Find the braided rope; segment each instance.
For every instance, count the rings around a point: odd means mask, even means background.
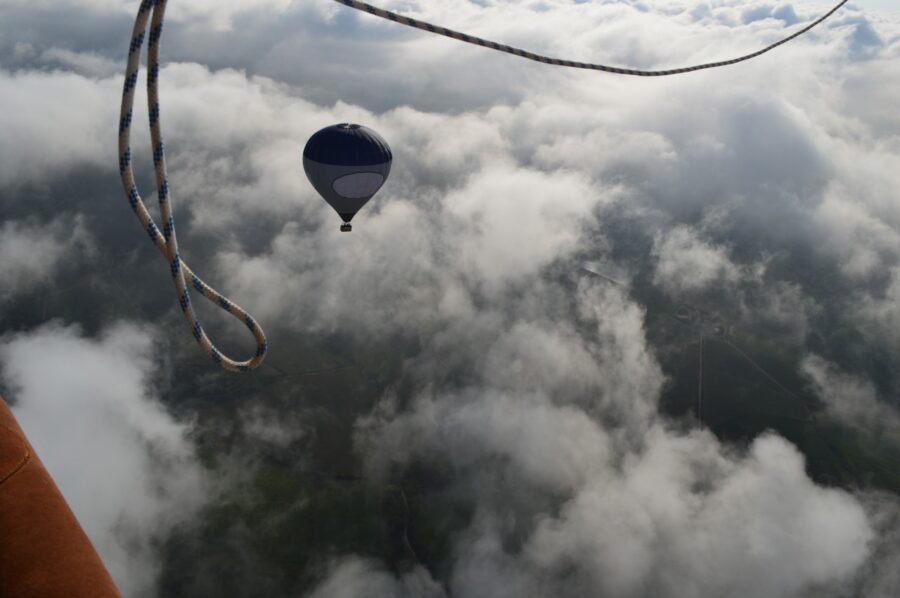
[[[182,260],[179,253],[166,167],[164,148],[161,132],[158,80],[159,76],[159,46],[167,0],[142,0],[135,22],[128,57],[119,124],[119,167],[124,190],[131,206],[150,238],[168,262],[184,317],[194,337],[203,350],[217,363],[228,371],[247,371],[261,364],[267,352],[267,341],[262,328],[248,313],[204,282]],[[140,65],[140,57],[151,13],[147,61],[147,77],[149,116],[157,188],[162,220],[165,224],[161,232],[142,200],[135,182],[131,160],[130,137],[134,99]],[[257,350],[253,358],[238,363],[224,355],[213,345],[195,314],[189,291],[185,282],[186,278],[206,298],[244,323],[256,338]]]
[[[702,64],[680,68],[654,71],[640,70],[550,58],[517,48],[480,38],[391,12],[357,0],[333,0],[336,2],[360,11],[411,27],[423,30],[450,38],[550,65],[600,71],[623,75],[650,77],[673,75],[726,66],[752,59],[761,55],[804,34],[824,21],[843,6],[849,0],[842,0],[824,15],[793,34],[755,52],[728,60]]]
[[[261,364],[267,352],[267,340],[261,327],[247,312],[211,287],[195,274],[180,257],[167,175],[164,147],[162,139],[158,83],[159,73],[159,48],[167,0],[142,0],[134,25],[128,56],[119,123],[119,167],[124,190],[131,206],[148,235],[169,264],[181,308],[187,324],[199,345],[213,360],[228,371],[247,371]],[[400,15],[357,0],[333,0],[348,7],[401,24],[476,45],[546,64],[635,76],[666,76],[731,65],[757,57],[807,32],[827,19],[849,0],[842,0],[823,16],[791,35],[755,52],[729,60],[661,71],[646,71],[551,58]],[[162,221],[166,223],[161,231],[146,208],[135,182],[131,159],[130,138],[134,99],[140,65],[140,57],[147,31],[148,20],[150,25],[147,61],[148,105],[155,175]],[[185,280],[188,276],[194,288],[206,298],[244,323],[254,336],[257,344],[256,354],[246,361],[237,362],[222,354],[212,343],[196,315]]]

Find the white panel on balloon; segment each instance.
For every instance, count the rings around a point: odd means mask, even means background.
[[[335,192],[343,197],[352,199],[369,197],[373,195],[377,192],[383,183],[384,178],[381,174],[369,172],[357,173],[344,176],[334,181],[332,186]]]

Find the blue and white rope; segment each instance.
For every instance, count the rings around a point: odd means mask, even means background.
[[[760,50],[732,59],[672,69],[654,71],[633,69],[551,58],[510,46],[487,40],[449,29],[382,9],[358,0],[334,0],[335,2],[366,13],[404,25],[432,33],[490,49],[510,54],[549,65],[600,71],[623,75],[650,77],[667,76],[726,66],[745,61],[759,56],[804,34],[828,18],[845,4],[849,0],[843,0],[821,17],[794,33]]]
[[[145,230],[169,264],[184,317],[195,338],[205,352],[225,369],[231,371],[246,371],[257,367],[264,359],[267,352],[267,341],[262,328],[248,313],[205,283],[182,261],[179,253],[166,167],[165,155],[161,132],[160,104],[158,94],[159,60],[159,46],[167,0],[142,0],[135,22],[128,57],[119,127],[119,149],[120,171],[126,196]],[[828,18],[848,1],[843,0],[821,17],[793,34],[753,53],[728,60],[660,71],[646,71],[551,58],[400,15],[357,0],[333,0],[351,8],[401,24],[483,47],[551,65],[602,71],[617,74],[649,77],[674,75],[730,65],[757,57],[805,33]],[[165,224],[161,232],[144,205],[134,179],[130,142],[134,98],[140,65],[140,57],[147,31],[150,20],[147,66],[148,102],[154,165],[162,220]],[[189,277],[193,287],[211,301],[243,322],[253,334],[257,343],[257,353],[251,358],[242,362],[235,361],[222,354],[211,342],[196,316],[185,279]]]
[[[142,0],[136,19],[129,50],[121,109],[119,131],[119,164],[122,183],[130,204],[145,230],[169,264],[182,312],[189,328],[202,349],[217,363],[228,371],[248,371],[261,364],[267,352],[267,340],[261,327],[248,313],[200,279],[182,260],[179,253],[172,204],[167,176],[164,146],[162,138],[158,83],[159,73],[159,49],[167,0]],[[130,140],[134,99],[140,65],[140,59],[145,37],[149,37],[147,63],[148,72],[147,81],[149,116],[155,173],[161,216],[164,225],[161,232],[143,203],[134,178]],[[222,354],[211,342],[195,313],[186,280],[209,300],[244,323],[253,334],[257,344],[256,355],[245,361],[237,362]],[[146,30],[150,20],[149,35]]]

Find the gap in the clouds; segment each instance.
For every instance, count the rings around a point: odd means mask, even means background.
[[[156,318],[171,307],[170,284],[155,248],[145,238],[122,195],[118,183],[108,170],[91,167],[84,167],[73,172],[44,179],[43,183],[27,183],[8,191],[3,201],[5,216],[11,222],[33,222],[44,226],[58,219],[80,222],[89,241],[61,258],[62,264],[49,279],[42,281],[23,295],[14,297],[5,314],[6,318],[16,320],[19,329],[31,329],[48,320],[55,319],[79,324],[86,333],[94,336],[109,320]],[[74,233],[70,228],[59,231],[63,238]]]
[[[201,519],[172,536],[162,548],[166,562],[160,588],[167,596],[210,594],[227,587],[241,595],[265,589],[268,596],[291,595],[314,584],[333,556],[349,553],[385,558],[400,570],[409,559],[404,532],[419,505],[413,495],[404,495],[410,506],[398,505],[396,480],[374,485],[363,480],[360,455],[354,451],[355,414],[370,412],[381,395],[403,395],[404,366],[402,356],[418,353],[416,339],[393,338],[376,340],[340,334],[300,335],[276,331],[277,349],[268,360],[267,367],[240,378],[210,371],[204,362],[175,365],[173,394],[192,399],[180,408],[205,418],[194,439],[202,458],[214,476],[222,480],[224,493],[212,497]],[[258,432],[246,423],[262,417]],[[218,564],[228,563],[226,575],[217,574]],[[190,578],[183,577],[185,563],[192,563]]]
[[[736,209],[708,235],[739,250],[730,252],[730,258],[751,272],[751,265],[765,264],[761,271],[736,282],[720,281],[695,290],[671,291],[655,281],[654,228],[648,220],[616,207],[602,215],[603,249],[593,255],[589,249],[577,259],[611,264],[628,273],[627,295],[645,309],[645,336],[668,379],[660,399],[661,412],[690,426],[706,426],[724,443],[745,447],[761,434],[773,430],[800,448],[807,458],[807,472],[819,483],[844,487],[871,486],[897,492],[900,481],[890,466],[900,455],[900,444],[837,424],[823,414],[824,405],[802,373],[802,364],[809,354],[818,354],[849,371],[859,372],[878,389],[879,395],[889,399],[897,381],[885,353],[868,340],[850,316],[857,289],[840,272],[838,265],[809,241],[812,231],[773,228],[756,222],[752,210]],[[704,214],[682,219],[691,226],[703,226]],[[612,288],[613,281],[589,275],[598,284]],[[784,294],[786,304],[774,308],[773,298]],[[699,337],[703,336],[702,381]],[[867,289],[878,289],[878,281]]]

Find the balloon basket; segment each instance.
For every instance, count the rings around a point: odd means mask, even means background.
[[[347,223],[345,223],[341,225],[340,230],[342,232],[351,232],[352,228],[351,224]]]

